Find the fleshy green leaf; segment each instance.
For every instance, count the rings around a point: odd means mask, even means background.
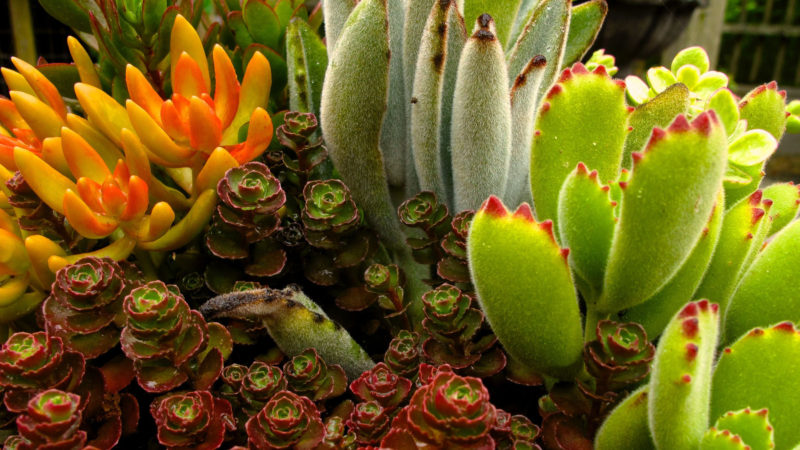
[[[351,13],[357,4],[357,0],[326,0],[322,2],[325,30],[325,34],[329,57],[331,57],[336,47],[338,39]]]
[[[328,60],[326,48],[317,34],[304,21],[297,19],[291,22],[287,28],[286,38],[287,42],[287,57],[289,80],[289,95],[291,111],[312,112],[319,117],[322,87]]]
[[[601,182],[617,179],[627,127],[628,112],[624,99],[624,86],[607,76],[604,66],[600,66],[593,72],[588,72],[582,64],[578,63],[571,69],[565,69],[558,83],[552,87],[540,107],[532,147],[530,171],[531,185],[537,218],[541,220],[557,220],[558,193],[568,174],[581,162],[598,172]],[[600,109],[604,113],[598,115]]]
[[[733,434],[727,430],[719,430],[715,428],[710,428],[704,435],[700,443],[699,450],[745,450],[749,449],[739,435]]]
[[[654,338],[660,335],[673,316],[688,300],[699,297],[693,296],[705,273],[718,244],[724,210],[724,194],[720,191],[710,219],[698,242],[690,255],[678,271],[667,284],[648,300],[625,311],[621,315],[622,320],[628,322],[635,322],[642,325],[650,338]]]
[[[714,426],[718,430],[726,430],[741,437],[744,443],[753,450],[769,450],[775,448],[774,441],[774,429],[769,420],[768,409],[754,411],[749,408],[745,409],[733,412],[728,412],[719,418]]]
[[[701,113],[691,124],[680,114],[667,130],[655,129],[644,153],[634,153],[634,168],[630,179],[623,191],[619,223],[614,238],[605,277],[604,291],[597,306],[600,311],[613,312],[641,303],[662,288],[678,270],[698,241],[710,216],[726,165],[726,136],[721,124],[713,111]]]
[[[748,126],[748,130],[757,129],[762,129],[768,131],[778,142],[782,138],[786,127],[786,116],[785,112],[786,102],[786,91],[777,91],[777,85],[774,81],[767,84],[762,85],[749,92],[739,103],[741,118],[747,120]]]
[[[733,134],[740,118],[739,108],[732,92],[728,89],[721,89],[710,97],[707,103],[707,109],[714,109],[724,126],[729,137]]]
[[[322,309],[302,292],[295,287],[289,287],[282,290],[264,289],[229,293],[213,298],[200,307],[200,311],[208,318],[231,318],[261,323],[283,353],[290,357],[297,355],[309,348],[314,348],[327,364],[340,364],[350,379],[356,378],[363,372],[372,368],[374,363],[358,343],[353,340],[346,329],[329,319]]]
[[[768,236],[771,236],[778,232],[790,223],[797,215],[800,208],[800,188],[793,183],[788,182],[786,183],[777,183],[769,186],[763,189],[763,198],[773,202],[769,212],[770,217],[772,220]]]
[[[797,407],[800,403],[800,392],[790,380],[796,380],[800,375],[800,367],[797,363],[800,358],[800,334],[791,323],[785,322],[764,330],[757,328],[750,331],[731,346],[723,351],[714,371],[711,401],[711,409],[712,417],[721,417],[725,412],[748,408],[752,410],[768,409],[770,421],[774,427],[775,448],[790,448],[800,441],[800,417],[797,413]],[[753,447],[759,443],[745,442]]]
[[[616,450],[626,448],[641,450],[651,450],[655,449],[648,426],[648,386],[645,385],[633,392],[611,411],[598,431],[594,442],[595,450]]]
[[[673,73],[664,67],[654,67],[647,70],[646,76],[649,83],[653,90],[657,93],[661,93],[669,87],[678,82]]]
[[[475,216],[470,229],[468,241],[469,266],[480,304],[492,329],[511,357],[531,369],[564,379],[571,378],[581,366],[582,336],[580,312],[565,252],[559,248],[553,235],[551,222],[535,223],[528,204],[524,204],[513,214],[509,214],[497,197],[490,197]]]
[[[649,425],[657,448],[681,450],[686,449],[696,449],[708,426],[712,368],[719,330],[718,306],[703,300],[688,304],[674,316],[661,337],[652,366],[651,378],[649,386],[650,394],[648,401]]]
[[[630,169],[633,163],[631,154],[642,150],[650,136],[654,127],[664,128],[668,126],[678,114],[684,114],[688,111],[690,102],[690,92],[683,84],[676,84],[671,86],[659,95],[636,108],[631,115],[628,124],[632,129],[625,141],[622,164],[625,168]],[[631,86],[627,78],[626,80],[629,90],[635,86]]]
[[[697,68],[701,74],[708,71],[710,64],[707,52],[702,47],[694,46],[682,50],[674,57],[671,66],[671,71],[676,74],[680,68],[686,65],[691,65]]]
[[[390,199],[379,141],[388,92],[389,49],[386,6],[383,0],[363,0],[353,11],[342,32],[326,73],[321,104],[321,124],[331,158],[357,203],[364,208],[367,219],[387,244],[399,249],[404,247],[404,236],[400,228]]]
[[[796,278],[798,264],[800,264],[800,221],[794,221],[775,236],[758,255],[743,277],[735,293],[731,299],[726,315],[725,330],[725,342],[731,342],[752,328],[758,326],[765,327],[783,320],[800,321],[800,283],[790,282]]]
[[[730,143],[728,150],[729,154],[728,158],[731,163],[740,166],[749,166],[764,162],[768,158],[773,154],[776,149],[778,144],[774,137],[764,130],[756,129],[748,131]]]
[[[491,194],[502,195],[507,180],[511,149],[511,110],[509,98],[508,77],[502,46],[495,36],[492,19],[485,14],[478,18],[476,30],[464,47],[458,66],[453,105],[451,144],[455,211],[460,211],[477,208]]]
[[[404,2],[398,1],[388,1],[387,6],[389,29],[390,60],[388,97],[387,108],[381,129],[380,144],[384,160],[385,173],[390,186],[401,187],[405,186],[406,168],[408,146],[407,105],[405,97],[405,91],[403,58],[404,8]]]
[[[572,8],[566,47],[563,60],[565,65],[570,65],[580,60],[584,56],[595,40],[605,19],[608,9],[608,5],[605,0],[592,0],[573,7]]]
[[[260,0],[248,0],[243,7],[243,18],[249,32],[256,42],[273,49],[278,48],[278,43],[281,36],[281,32],[280,21],[274,10],[264,2]]]

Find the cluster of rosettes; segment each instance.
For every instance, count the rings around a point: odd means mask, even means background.
[[[384,363],[380,363],[372,369],[364,373],[350,384],[350,390],[362,401],[356,404],[346,423],[350,430],[355,434],[357,442],[362,445],[374,445],[379,443],[389,430],[393,418],[397,415],[400,405],[404,403],[410,394],[413,386],[412,381],[404,377],[396,375]]]
[[[225,438],[226,432],[234,430],[235,426],[231,405],[227,400],[216,398],[207,390],[182,393],[176,393],[155,400],[150,407],[151,414],[157,425],[157,436],[160,443],[169,448],[191,448],[197,450],[209,450],[219,448]]]
[[[474,304],[474,300],[472,296],[449,284],[445,284],[424,294],[422,298],[425,318],[421,324],[430,336],[423,342],[422,349],[426,358],[436,364],[448,364],[455,369],[465,369],[471,374],[482,377],[492,376],[502,370],[506,364],[506,357],[502,350],[496,345],[497,339],[485,325],[484,315]]]
[[[512,415],[504,410],[497,409],[497,419],[494,427],[490,433],[495,441],[497,450],[541,450],[540,446],[534,442],[539,436],[541,432],[540,428],[534,424],[526,417],[522,415]]]
[[[4,448],[18,450],[51,449],[66,449],[83,448],[87,440],[87,433],[79,429],[85,404],[81,403],[81,399],[78,395],[55,389],[49,389],[39,393],[28,402],[25,410],[16,417],[17,430],[18,434],[9,436],[4,443]]]
[[[160,281],[153,281],[133,290],[125,299],[123,306],[128,321],[121,335],[121,346],[127,357],[133,360],[137,378],[141,387],[149,392],[164,392],[174,389],[191,378],[196,389],[207,389],[218,378],[223,366],[223,360],[232,350],[232,340],[227,330],[218,323],[207,323],[199,312],[191,310],[175,285],[167,285]]]
[[[407,239],[407,244],[411,247],[414,258],[422,264],[435,265],[438,278],[431,281],[433,285],[439,284],[442,280],[453,283],[459,283],[469,286],[470,280],[467,262],[466,241],[469,228],[474,212],[470,210],[461,212],[451,217],[446,205],[439,203],[435,194],[428,191],[424,191],[400,205],[398,212],[401,222],[407,226],[420,229],[425,233],[425,237],[412,237]]]
[[[315,349],[306,349],[306,350],[285,363],[283,369],[289,388],[294,392],[308,397],[316,402],[341,395],[347,390],[347,379],[344,371],[341,366],[327,363],[321,359]]]
[[[348,188],[339,179],[309,181],[303,189],[304,202],[301,217],[305,239],[314,249],[306,258],[303,264],[305,277],[317,285],[332,286],[338,282],[342,271],[359,266],[364,261],[377,249],[377,242],[374,235],[361,227],[362,215],[355,203]]]
[[[327,159],[327,151],[323,145],[322,137],[314,136],[318,128],[318,122],[316,117],[313,113],[287,112],[284,117],[284,122],[276,131],[276,135],[279,142],[295,154],[296,159],[290,158],[286,153],[282,153],[282,163],[299,176],[298,183],[299,185],[312,177],[315,169]]]
[[[211,228],[206,235],[206,243],[210,251],[220,258],[237,260],[246,258],[251,255],[250,245],[268,238],[279,228],[281,219],[279,212],[286,202],[286,195],[282,188],[279,180],[273,175],[265,164],[253,161],[235,168],[229,169],[217,184],[217,192],[221,202],[217,207],[217,213]],[[248,274],[259,276],[275,275],[282,269],[287,256],[278,254],[279,264],[274,264],[267,274],[256,268],[257,264],[252,264]]]
[[[239,364],[234,364],[224,367],[221,376],[222,384],[220,391],[224,397],[230,400],[241,417],[251,417],[261,410],[266,403],[275,393],[286,389],[287,383],[282,370],[277,366],[258,361],[254,361],[249,368]]]
[[[45,301],[42,309],[47,332],[51,335],[60,337],[67,348],[81,353],[87,358],[94,358],[106,352],[118,344],[121,330],[125,325],[126,320],[122,305],[126,293],[141,283],[140,275],[135,268],[126,262],[118,263],[109,258],[86,257],[58,271],[51,289],[51,294]]]
[[[416,379],[417,373],[421,360],[421,350],[420,337],[418,333],[405,330],[401,330],[391,341],[387,350],[384,356],[384,361],[389,368],[395,373],[401,376],[412,379]]]
[[[597,324],[596,333],[597,339],[586,343],[584,347],[584,362],[589,373],[596,378],[600,387],[610,391],[619,391],[645,378],[650,370],[650,366],[655,354],[655,346],[649,342],[645,331],[642,326],[636,323],[619,323],[608,320],[602,320]]]

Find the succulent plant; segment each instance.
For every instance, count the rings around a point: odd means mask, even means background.
[[[354,432],[357,442],[362,445],[371,445],[378,444],[389,429],[392,422],[392,416],[389,408],[386,408],[376,401],[369,401],[356,404],[347,422],[347,426]]]
[[[223,367],[223,361],[231,351],[232,341],[227,329],[216,323],[207,323],[197,311],[191,310],[175,285],[168,286],[159,281],[153,281],[133,290],[125,299],[123,306],[127,320],[121,335],[121,346],[127,357],[134,361],[138,381],[141,387],[150,392],[166,392],[179,386],[191,378],[195,387],[206,390],[217,379]]]
[[[4,448],[13,448],[21,450],[31,450],[41,448],[83,448],[87,438],[87,433],[80,429],[83,406],[80,396],[56,389],[49,389],[39,393],[28,402],[26,411],[19,415],[16,420],[19,436],[13,436],[6,440]]]
[[[622,324],[607,320],[601,320],[597,325],[596,332],[597,338],[585,344],[584,349],[584,359],[588,372],[604,385],[604,389],[613,390],[619,390],[639,381],[646,377],[650,370],[650,364],[655,354],[655,347],[648,341],[646,333],[642,327],[635,323]]]
[[[383,439],[381,446],[392,448],[424,448],[428,446],[439,446],[449,448],[494,448],[495,444],[490,432],[496,421],[496,409],[489,401],[489,394],[479,378],[457,376],[447,365],[436,368],[428,382],[414,393],[408,406],[403,408],[393,423],[391,432]]]
[[[412,382],[410,379],[394,374],[386,364],[379,363],[370,370],[365,372],[359,377],[351,382],[350,389],[362,402],[376,402],[384,409],[391,410],[396,408],[407,399],[411,392],[412,388]]]
[[[287,380],[280,368],[276,366],[257,361],[248,368],[241,380],[241,385],[238,391],[240,400],[249,416],[253,416],[261,410],[266,403],[274,394],[287,388]]]
[[[421,361],[421,343],[419,333],[402,330],[391,340],[384,356],[384,360],[387,366],[397,375],[412,379],[416,377],[418,368]]]
[[[232,409],[230,404],[227,400],[216,398],[208,391],[194,391],[183,393],[174,393],[156,400],[150,405],[150,410],[158,428],[158,440],[160,444],[168,448],[181,448],[212,449],[219,448],[225,438],[226,432],[235,429]]]
[[[290,389],[315,401],[323,400],[340,395],[347,389],[347,378],[343,369],[337,365],[328,365],[320,357],[315,349],[311,348],[295,356],[283,365],[283,372]]]
[[[325,432],[319,412],[314,404],[309,398],[295,394],[290,391],[280,391],[254,416],[247,422],[246,427],[249,441],[255,448],[293,448],[299,450],[315,448],[323,439]]]
[[[327,158],[327,152],[319,135],[317,117],[312,113],[304,113],[296,111],[289,111],[284,116],[284,123],[277,128],[276,135],[279,142],[294,153],[294,158],[284,153],[282,160],[285,166],[298,174],[298,184],[302,185],[310,178],[316,178],[325,167],[320,166]]]

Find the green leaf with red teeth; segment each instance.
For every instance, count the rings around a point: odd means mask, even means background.
[[[607,74],[604,66],[599,66],[594,72],[590,72],[579,62],[570,69],[564,70],[558,83],[552,87],[541,105],[536,123],[531,158],[531,188],[535,204],[536,215],[539,220],[557,220],[558,197],[560,188],[566,178],[579,162],[598,171],[600,180],[606,182],[617,178],[627,127],[629,113],[624,100],[624,83],[610,78]]]
[[[616,222],[613,210],[614,206],[609,197],[609,187],[600,184],[597,171],[589,171],[584,163],[579,163],[576,169],[568,176],[561,189],[559,197],[559,235],[562,246],[570,248],[569,262],[576,276],[582,280],[578,285],[587,303],[593,304],[602,289],[604,273]]]
[[[779,142],[785,131],[787,119],[786,110],[786,91],[778,91],[777,85],[774,81],[757,87],[751,91],[743,98],[739,104],[741,118],[747,120],[747,130],[762,129],[770,133]]]
[[[715,197],[720,188],[727,161],[726,155],[727,145],[724,129],[712,110],[701,114],[690,124],[683,115],[679,115],[666,131],[656,127],[645,151],[633,154],[634,166],[629,182],[624,186],[619,221],[614,237],[605,274],[604,291],[597,304],[598,310],[610,313],[634,306],[652,296],[672,278],[686,260],[703,232],[715,202]]]
[[[679,450],[696,449],[708,427],[712,369],[719,330],[718,305],[702,300],[689,303],[674,316],[661,337],[652,366],[651,379],[649,386],[650,394],[648,401],[649,425],[657,448]]]
[[[771,200],[762,200],[762,191],[758,190],[747,198],[740,201],[726,212],[724,219],[718,245],[702,281],[695,294],[695,298],[706,298],[720,305],[722,312],[726,310],[728,303],[736,288],[742,276],[760,250],[770,228],[770,221],[768,213],[772,204]]]
[[[740,436],[732,433],[728,430],[719,430],[715,427],[711,427],[704,435],[700,443],[699,450],[748,450],[751,448],[746,445]]]
[[[769,214],[772,220],[768,236],[771,236],[778,232],[790,223],[797,215],[800,208],[800,187],[791,182],[785,183],[777,183],[769,186],[763,189],[763,197],[772,201],[773,203],[770,209]]]
[[[626,448],[645,450],[655,449],[648,426],[648,386],[644,385],[632,393],[611,411],[598,431],[594,442],[595,450],[616,450]]]
[[[769,421],[774,427],[774,436],[775,448],[782,449],[791,448],[800,442],[800,415],[796,411],[800,403],[800,391],[794,381],[800,378],[800,333],[791,322],[784,322],[766,329],[757,328],[750,331],[728,348],[723,351],[714,372],[711,402],[712,417],[720,417],[726,412],[747,408],[756,411],[766,408],[769,412]],[[759,443],[744,441],[755,449]],[[741,435],[745,438],[744,431],[730,430]]]
[[[800,221],[795,221],[775,235],[758,255],[742,278],[726,310],[724,342],[731,342],[752,328],[758,326],[765,327],[783,320],[800,321],[800,283],[796,282],[798,266],[800,268]]]
[[[718,244],[724,210],[724,191],[720,190],[717,197],[717,202],[704,232],[690,255],[673,278],[650,299],[623,312],[620,316],[623,321],[640,323],[645,329],[648,335],[652,338],[659,336],[674,315],[685,303],[687,299],[698,298],[693,296],[703,277]]]
[[[480,304],[492,329],[510,356],[530,369],[562,379],[571,379],[581,368],[582,337],[581,318],[573,282],[567,261],[568,251],[556,245],[550,220],[539,224],[534,220],[529,206],[525,203],[512,215],[497,197],[491,196],[473,218],[467,245],[470,271]]]
[[[745,445],[752,450],[769,450],[775,448],[774,439],[774,429],[769,420],[769,414],[767,409],[753,410],[749,407],[735,412],[731,411],[726,413],[717,420],[712,430],[728,431],[733,435],[739,436]]]

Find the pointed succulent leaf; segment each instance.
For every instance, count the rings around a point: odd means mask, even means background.
[[[647,301],[624,311],[620,315],[622,320],[634,322],[641,324],[652,338],[659,336],[674,315],[694,293],[701,282],[718,244],[724,211],[724,195],[720,190],[714,209],[705,229],[692,252],[676,274],[672,278],[669,282]]]
[[[648,386],[645,385],[633,392],[611,411],[598,431],[594,441],[595,450],[612,450],[624,448],[634,448],[642,450],[654,450],[655,448],[648,426]]]
[[[695,298],[706,298],[720,305],[722,311],[726,311],[728,303],[736,288],[743,274],[759,252],[770,228],[769,210],[771,205],[770,201],[762,202],[762,192],[758,190],[748,198],[742,200],[727,211],[724,217],[718,245],[706,271],[703,280],[695,293]]]
[[[409,102],[411,98],[413,90],[418,62],[418,53],[421,47],[420,43],[425,27],[426,21],[432,12],[432,8],[437,3],[437,0],[407,0],[404,14],[405,20],[403,28],[403,59],[406,102],[407,102],[410,109],[411,104]],[[463,25],[463,17],[459,16]]]
[[[782,137],[786,128],[786,123],[787,119],[785,111],[786,105],[786,91],[778,91],[777,85],[774,81],[767,84],[762,85],[749,92],[739,103],[741,118],[747,120],[747,130],[760,129],[767,131],[779,142]]]
[[[507,79],[508,75],[502,47],[495,34],[493,18],[485,14],[478,17],[476,30],[466,43],[459,63],[453,105],[451,145],[455,210],[476,209],[490,194],[502,195],[508,175],[511,146],[511,112]]]
[[[144,249],[156,251],[162,251],[180,248],[188,243],[199,234],[211,218],[215,209],[217,199],[216,194],[214,189],[208,189],[201,193],[187,214],[181,220],[162,235],[153,241],[139,243],[139,246]]]
[[[332,55],[340,35],[350,14],[357,4],[357,0],[330,0],[322,2],[325,29],[325,33],[328,51],[329,55]]]
[[[740,410],[727,412],[716,421],[714,428],[718,430],[727,430],[741,437],[744,443],[753,450],[769,450],[775,448],[774,439],[774,429],[769,420],[769,414],[767,408],[756,411],[749,408]]]
[[[742,439],[741,436],[732,433],[728,430],[720,430],[715,427],[712,427],[704,434],[700,442],[699,449],[702,450],[746,450],[750,448]]]
[[[532,203],[532,197],[530,191],[530,149],[533,135],[536,116],[538,95],[543,88],[542,83],[547,65],[548,64],[544,56],[536,55],[526,66],[522,73],[518,75],[511,90],[512,136],[511,156],[508,177],[504,197],[505,201],[512,205],[518,205],[524,202]]]
[[[58,131],[64,124],[63,119],[44,102],[39,99],[34,95],[16,90],[11,90],[9,94],[19,114],[33,131],[36,136],[40,139],[59,136]]]
[[[570,65],[582,59],[594,42],[605,19],[608,9],[608,3],[604,0],[592,0],[572,7],[565,52],[563,60],[565,65]]]
[[[403,187],[406,182],[406,172],[405,165],[411,158],[407,154],[407,105],[405,97],[404,68],[402,57],[403,53],[403,46],[404,2],[398,1],[386,2],[389,30],[389,50],[390,54],[389,69],[389,81],[387,107],[381,128],[380,145],[384,159],[385,172],[390,186],[397,187]]]
[[[588,303],[593,303],[601,291],[604,274],[616,222],[608,192],[610,188],[599,183],[597,171],[589,171],[583,163],[579,163],[576,169],[568,176],[561,189],[558,210],[560,243],[565,247],[570,248],[569,260],[572,271],[587,285],[581,292]]]
[[[537,97],[537,101],[541,99],[545,89],[552,85],[563,65],[565,48],[566,49],[570,15],[571,0],[542,0],[537,5],[508,55],[509,73],[511,77],[517,77],[533,57],[540,54],[545,57],[548,63],[542,83],[543,88]],[[515,78],[510,78],[509,84],[514,82]]]
[[[522,0],[458,0],[460,8],[459,9],[464,12],[464,20],[466,24],[474,24],[478,17],[482,14],[487,14],[494,18],[497,28],[496,35],[502,47],[505,48]]]
[[[765,327],[782,320],[800,321],[800,286],[796,283],[786,281],[793,279],[797,266],[800,262],[800,221],[795,221],[774,236],[758,255],[742,277],[741,281],[730,301],[725,319],[725,342],[731,342],[752,328],[758,326]]]
[[[718,305],[702,300],[689,303],[674,316],[661,337],[652,367],[648,403],[649,426],[657,448],[682,449],[696,449],[708,426],[709,418],[712,370],[719,329]]]
[[[281,350],[289,356],[301,354],[306,348],[314,348],[327,363],[341,365],[350,379],[356,378],[363,372],[372,368],[375,364],[357,342],[353,340],[347,331],[328,317],[323,310],[297,288],[290,287],[283,290],[275,290],[269,289],[225,294],[208,301],[199,310],[208,317],[227,317],[257,322],[263,325]]]
[[[54,210],[63,214],[63,197],[68,190],[76,191],[77,189],[74,183],[30,151],[18,147],[14,149],[14,160],[17,167],[28,185],[45,204]]]
[[[774,235],[794,220],[800,209],[800,188],[791,182],[773,184],[763,189],[763,199],[772,201],[772,205],[769,211],[770,218],[772,219],[768,236]]]
[[[291,111],[312,112],[318,117],[320,113],[321,94],[325,72],[328,62],[328,57],[326,48],[318,34],[312,30],[304,20],[294,19],[289,25],[286,32],[289,94],[290,107]]]
[[[645,103],[640,105],[632,112],[628,124],[632,128],[625,141],[622,163],[622,167],[629,169],[633,167],[632,153],[641,151],[646,144],[652,132],[653,128],[658,127],[663,128],[668,126],[678,114],[684,114],[688,112],[690,101],[690,93],[684,84],[677,84],[670,87],[660,94]]]
[[[580,364],[582,345],[581,320],[572,279],[566,259],[567,253],[556,244],[551,222],[535,223],[529,205],[524,204],[511,215],[497,197],[490,197],[473,219],[468,241],[469,266],[480,304],[492,329],[511,357],[529,367],[553,376],[568,378],[574,374]]]
[[[420,43],[412,95],[415,100],[410,103],[411,111],[411,133],[415,166],[420,189],[434,191],[443,202],[448,202],[452,183],[452,170],[450,150],[450,130],[456,72],[463,47],[468,37],[454,0],[449,2],[436,2],[425,24]]]
[[[580,161],[587,166],[598,171],[599,179],[606,182],[617,178],[625,138],[629,113],[624,101],[625,83],[613,81],[607,74],[604,66],[599,66],[594,72],[590,72],[579,62],[573,68],[564,70],[557,84],[552,87],[540,107],[532,147],[530,171],[532,193],[534,198],[536,215],[539,220],[550,219],[557,223],[558,193],[565,179]],[[597,115],[597,110],[603,110],[605,114]]]
[[[721,89],[710,97],[707,103],[706,109],[714,109],[718,116],[725,127],[727,135],[731,136],[735,131],[740,118],[739,107],[733,93],[728,89]]]
[[[769,412],[769,421],[774,427],[775,448],[790,448],[800,440],[800,417],[796,413],[797,406],[800,402],[800,393],[784,380],[800,377],[800,366],[794,363],[800,356],[800,333],[792,323],[784,322],[766,329],[756,328],[749,331],[731,346],[723,351],[714,373],[711,400],[711,417],[720,417],[728,411],[735,411],[746,408],[756,411],[767,408]],[[754,442],[745,441],[755,449],[760,443],[751,438]],[[745,431],[730,430],[746,439]]]
[[[391,203],[379,140],[389,87],[389,50],[386,3],[380,0],[366,0],[360,2],[347,21],[326,73],[321,105],[321,125],[331,157],[358,204],[364,208],[367,219],[387,244],[394,247],[403,246],[404,238]],[[364,46],[363,42],[370,42],[374,45]]]
[[[701,114],[690,124],[682,114],[678,116],[667,130],[655,129],[644,153],[631,154],[635,159],[633,172],[623,191],[619,223],[616,230],[606,271],[603,294],[597,305],[600,310],[612,312],[641,303],[660,289],[678,270],[697,243],[711,214],[726,164],[726,136],[721,124],[712,110]]]

